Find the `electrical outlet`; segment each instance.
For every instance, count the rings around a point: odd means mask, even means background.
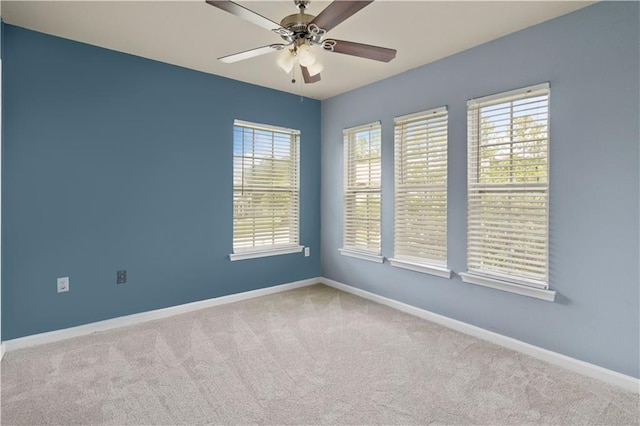
[[[69,277],[60,277],[62,278],[57,278],[57,291],[58,293],[63,292],[68,292],[69,290]]]
[[[117,284],[122,284],[126,283],[127,279],[127,271],[125,270],[121,270],[117,271]]]
[[[309,247],[305,247],[304,250],[304,255],[305,257],[309,257],[310,255],[310,249]]]

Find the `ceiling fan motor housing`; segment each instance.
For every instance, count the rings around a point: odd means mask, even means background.
[[[280,25],[284,28],[291,31],[293,34],[281,34],[281,37],[289,43],[294,43],[298,46],[305,42],[314,43],[319,43],[325,31],[310,23],[315,19],[315,15],[305,14],[304,12],[309,2],[308,0],[294,0],[295,4],[299,8],[300,12],[295,14],[289,15],[282,19]]]
[[[308,25],[316,16],[308,14],[300,13],[289,15],[282,19],[280,24],[281,26],[294,32],[295,35],[302,34],[306,34]]]

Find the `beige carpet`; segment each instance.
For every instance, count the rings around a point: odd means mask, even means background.
[[[2,362],[1,425],[80,424],[563,424],[638,424],[639,397],[602,383],[328,287],[318,285],[224,306],[216,307],[135,326],[7,353]]]

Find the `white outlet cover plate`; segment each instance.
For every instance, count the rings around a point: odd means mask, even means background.
[[[310,256],[310,249],[309,247],[305,247],[304,252],[304,256],[306,257]]]
[[[62,277],[57,279],[57,289],[58,293],[63,292],[68,292],[69,290],[69,277]]]

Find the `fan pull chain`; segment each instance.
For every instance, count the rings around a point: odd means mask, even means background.
[[[303,102],[304,101],[303,92],[303,82],[301,79],[300,84],[300,102]]]

